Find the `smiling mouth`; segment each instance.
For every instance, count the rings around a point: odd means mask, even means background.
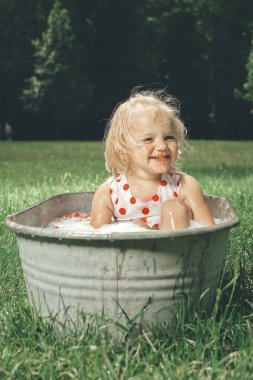
[[[170,159],[170,155],[166,155],[164,156],[151,156],[151,159],[160,160],[166,160]]]

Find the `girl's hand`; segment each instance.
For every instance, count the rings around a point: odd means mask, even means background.
[[[92,203],[91,220],[91,226],[95,228],[99,228],[103,225],[112,223],[113,210],[114,210],[111,198],[109,185],[104,183],[96,190]]]

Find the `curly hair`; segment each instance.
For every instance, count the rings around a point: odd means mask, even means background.
[[[135,114],[137,113],[153,110],[157,114],[166,118],[166,120],[172,124],[176,132],[176,138],[179,149],[179,157],[185,148],[189,147],[186,140],[187,135],[187,131],[183,122],[180,117],[180,113],[179,102],[175,98],[171,96],[164,90],[155,90],[139,91],[134,90],[126,101],[118,104],[115,108],[110,118],[107,123],[104,137],[105,145],[105,166],[108,171],[114,174],[127,169],[129,165],[129,157],[128,155],[129,143],[135,143],[131,135],[130,128],[133,123]],[[177,169],[175,162],[173,169]]]

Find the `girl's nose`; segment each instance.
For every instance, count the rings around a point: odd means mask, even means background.
[[[159,140],[156,145],[156,149],[159,150],[163,150],[167,149],[167,145],[165,141],[163,140]]]

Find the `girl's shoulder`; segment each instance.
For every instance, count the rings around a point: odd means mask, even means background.
[[[181,180],[182,185],[185,185],[194,186],[198,185],[198,181],[192,176],[188,174],[184,173],[182,173]]]
[[[118,186],[118,184],[122,183],[126,178],[125,173],[123,172],[119,172],[114,175],[113,175],[106,179],[104,183],[108,184],[110,186]]]
[[[181,178],[180,183],[181,181],[181,193],[183,196],[191,194],[197,194],[201,195],[202,193],[201,187],[196,179],[190,175],[186,174],[184,174]]]
[[[101,196],[109,194],[111,195],[113,191],[117,186],[119,181],[121,181],[121,176],[118,175],[122,173],[117,173],[117,175],[118,176],[113,176],[113,175],[104,180],[104,181],[97,189],[94,195]]]
[[[98,197],[100,196],[109,194],[109,191],[110,187],[108,183],[106,182],[108,181],[104,181],[103,183],[99,185],[99,186],[95,192],[94,197]]]
[[[106,180],[105,180],[103,184],[106,184],[110,186],[114,180],[116,178],[113,176],[108,177]]]

